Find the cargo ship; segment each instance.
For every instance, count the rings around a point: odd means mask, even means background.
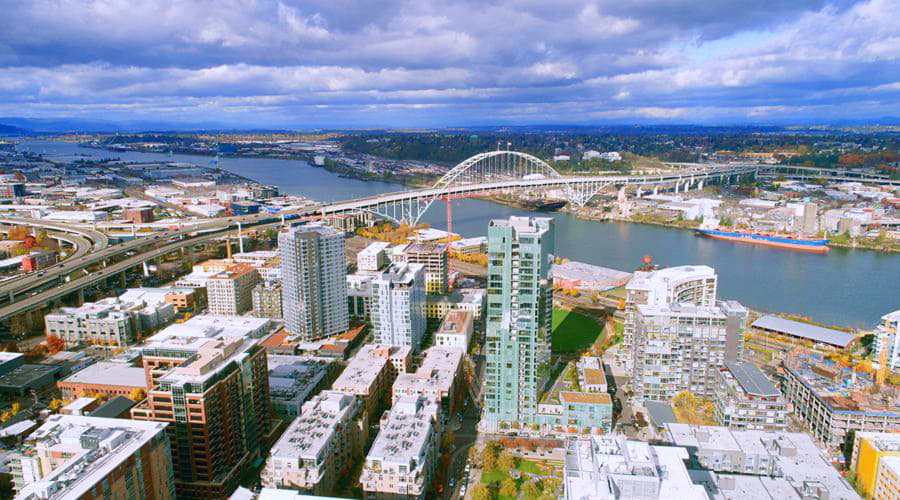
[[[774,233],[736,230],[731,228],[702,228],[695,229],[697,235],[718,239],[796,250],[815,252],[828,252],[828,239],[816,239],[799,237]]]

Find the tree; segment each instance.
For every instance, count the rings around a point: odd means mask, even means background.
[[[139,402],[144,400],[146,396],[144,391],[139,388],[135,388],[130,392],[129,397],[132,401]]]
[[[53,399],[52,399],[49,405],[50,410],[55,411],[53,412],[59,411],[62,407],[63,405],[61,400],[56,398],[55,398]]]
[[[494,470],[497,466],[497,455],[495,450],[491,448],[486,446],[483,452],[483,457],[482,462],[484,470]]]
[[[10,412],[8,411],[4,411],[0,416],[0,422],[4,423],[8,421],[11,417]]]
[[[17,402],[14,402],[11,406],[11,407],[10,411],[12,416],[14,416],[19,413],[20,410],[21,412],[21,403]]]
[[[490,489],[484,484],[478,484],[473,487],[472,491],[473,499],[476,500],[492,500],[492,495]]]
[[[482,455],[475,446],[471,446],[468,451],[468,461],[475,467],[480,468],[482,464]]]
[[[712,402],[696,396],[688,390],[684,390],[677,394],[672,401],[673,410],[679,422],[694,425],[715,425],[714,413],[715,408]]]
[[[452,431],[448,431],[443,435],[442,440],[442,449],[447,450],[451,449],[455,440],[455,435]]]
[[[559,479],[550,477],[552,478],[546,478],[541,481],[541,489],[545,494],[555,494],[561,483]]]
[[[65,341],[61,337],[53,335],[49,335],[47,338],[47,342],[48,350],[52,355],[64,349],[65,347]]]
[[[500,490],[499,492],[501,496],[508,497],[516,498],[518,493],[517,487],[515,482],[511,479],[506,479],[501,482]]]
[[[16,353],[20,352],[17,343],[14,341],[8,341],[10,342],[6,342],[3,346],[3,351],[6,352],[12,353]]]
[[[540,497],[541,493],[540,489],[536,483],[532,481],[529,481],[523,484],[523,493],[526,500],[536,500]]]
[[[505,451],[500,454],[498,464],[502,471],[508,471],[516,468],[516,459],[509,451]]]

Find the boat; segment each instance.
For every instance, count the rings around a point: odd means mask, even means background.
[[[568,202],[564,200],[550,200],[537,198],[535,199],[526,199],[521,201],[522,206],[527,209],[541,211],[555,211],[564,207]]]
[[[725,227],[707,228],[702,227],[695,230],[695,234],[711,238],[780,248],[813,252],[825,252],[829,251],[828,239],[820,239],[800,237],[767,232],[744,231]]]

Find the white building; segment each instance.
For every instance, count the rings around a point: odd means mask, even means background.
[[[346,260],[343,233],[327,226],[317,225],[301,225],[292,227],[279,233],[279,248],[281,255],[281,270],[283,285],[283,315],[287,330],[302,340],[313,340],[342,333],[349,328],[349,317],[347,305]]]
[[[131,297],[110,297],[94,303],[86,303],[79,307],[63,307],[52,312],[44,317],[47,335],[62,337],[68,347],[84,344],[99,343],[106,345],[125,346],[130,344],[141,334],[163,326],[174,320],[175,308],[171,303],[153,301],[149,302]]]
[[[432,347],[425,352],[425,357],[420,367],[413,373],[402,373],[397,376],[392,388],[392,402],[396,404],[401,397],[414,395],[422,396],[439,403],[448,413],[452,413],[453,398],[458,381],[462,374],[462,362],[465,354],[463,350],[452,348]]]
[[[425,312],[425,291],[424,264],[393,264],[385,271],[379,274],[372,282],[371,320],[376,343],[398,346],[410,346],[414,351],[418,350],[425,332],[426,325]]]
[[[420,396],[406,396],[401,398],[381,417],[381,428],[366,458],[364,467],[359,480],[367,497],[388,497],[395,496],[410,499],[424,499],[428,490],[436,464],[440,444],[439,411],[438,404]]]
[[[301,415],[293,421],[272,448],[261,475],[263,486],[270,488],[288,488],[319,496],[330,494],[346,468],[353,463],[365,444],[367,422],[356,420],[362,412],[363,404],[353,396],[333,391],[324,391],[303,405]]]
[[[474,317],[473,313],[469,311],[450,311],[445,317],[435,334],[435,346],[461,349],[464,353],[467,351],[473,333]]]
[[[703,306],[714,306],[716,299],[717,277],[713,268],[706,266],[678,266],[649,272],[637,271],[626,285],[626,296],[623,340],[617,353],[617,362],[629,370],[633,365],[633,349],[637,306],[642,304],[651,305],[666,305],[672,303],[687,303]]]
[[[708,496],[702,486],[693,483],[684,462],[690,456],[684,447],[655,446],[639,441],[630,441],[618,436],[590,436],[569,441],[567,448],[564,470],[565,500],[631,500],[635,499],[650,500],[676,499],[681,500],[707,500]]]
[[[356,273],[347,275],[347,289],[349,314],[351,318],[368,321],[370,316],[371,304],[372,296],[373,292],[372,287],[372,282],[376,276],[372,274]]]
[[[891,370],[900,370],[900,309],[882,316],[882,322],[877,329],[875,347],[876,353],[875,360],[880,359],[882,349],[887,348],[887,363]]]
[[[357,254],[357,266],[358,270],[363,271],[375,272],[379,270],[388,263],[388,259],[386,251],[390,246],[390,243],[384,242],[373,242]]]

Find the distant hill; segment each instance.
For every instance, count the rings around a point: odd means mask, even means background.
[[[26,135],[32,131],[26,129],[6,124],[0,123],[0,136],[17,136]]]

